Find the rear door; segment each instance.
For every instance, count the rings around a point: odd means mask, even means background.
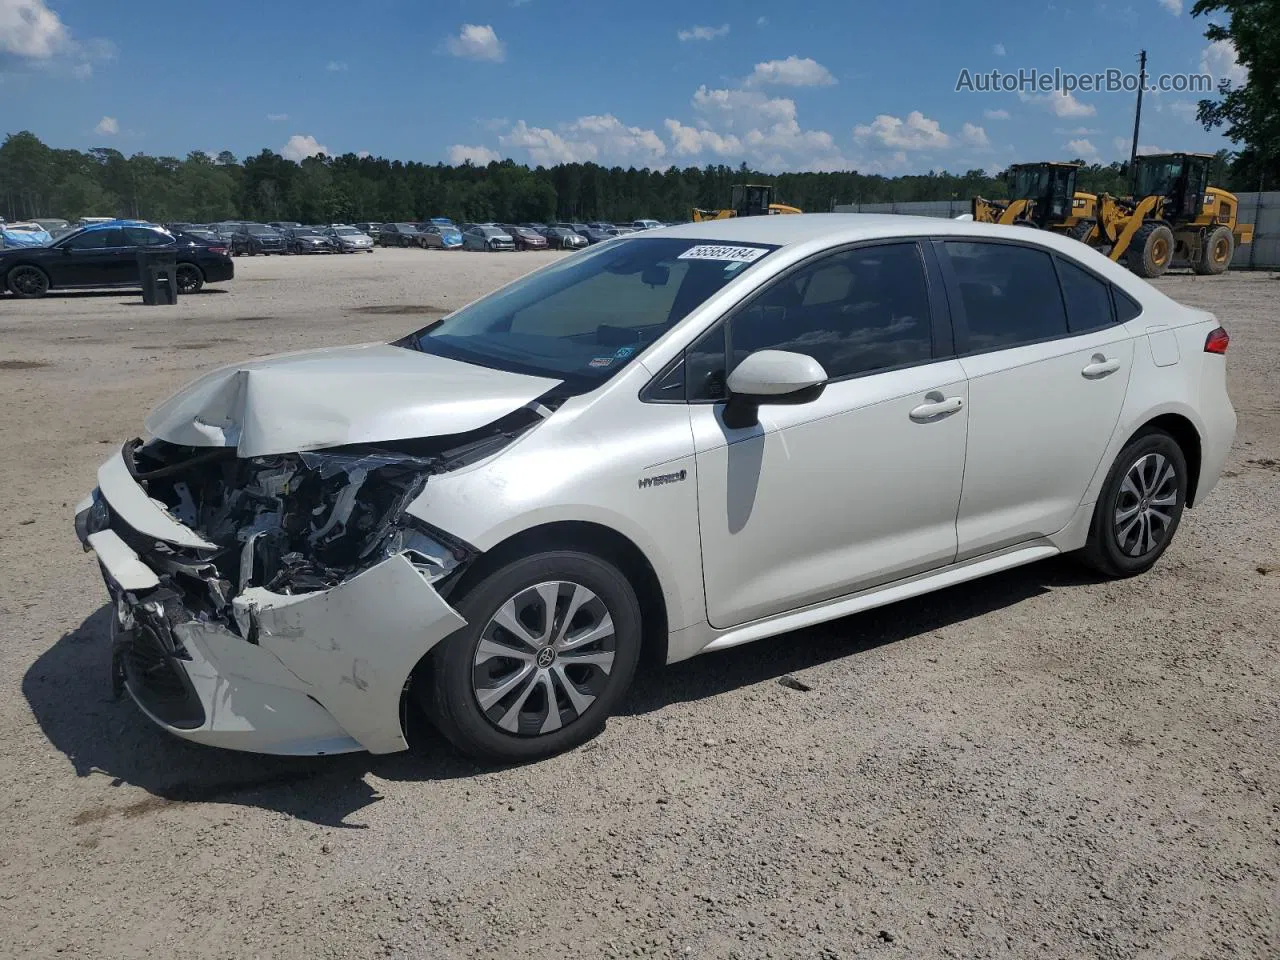
[[[959,560],[1056,533],[1072,520],[1114,432],[1123,404],[1133,360],[1133,343],[1124,327],[1116,322],[1109,284],[1074,260],[1030,243],[946,239],[935,243],[947,282],[958,353],[968,379],[969,429],[963,489],[957,521]]]

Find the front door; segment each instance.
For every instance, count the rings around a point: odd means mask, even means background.
[[[992,242],[948,241],[938,244],[954,293],[957,345],[969,384],[969,432],[964,485],[957,522],[959,559],[966,558],[1054,534],[1065,527],[1077,511],[1112,436],[1124,402],[1133,356],[1133,343],[1124,327],[1116,322],[1108,283],[1071,260],[1037,247]]]
[[[50,271],[54,286],[108,286],[124,281],[122,265],[127,255],[132,265],[132,256],[126,249],[122,230],[116,227],[90,229],[70,237],[56,245],[61,254],[50,261]]]
[[[965,375],[958,361],[946,357],[935,324],[922,251],[914,241],[851,248],[823,256],[777,279],[688,351],[686,376],[694,392],[692,406],[705,586],[710,624],[721,629],[816,603],[951,563],[956,553],[955,521],[964,467],[967,408]],[[815,357],[830,377],[820,398],[802,405],[762,405],[757,425],[734,430],[723,423],[723,404],[702,402],[723,392],[725,372],[759,349],[791,350]]]

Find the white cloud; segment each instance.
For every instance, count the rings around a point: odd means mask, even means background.
[[[1173,101],[1168,105],[1171,111],[1188,122],[1194,122],[1198,111],[1198,106],[1195,102],[1187,101]]]
[[[530,126],[521,119],[499,141],[503,147],[525,149],[535,164],[549,165],[578,162],[628,162],[643,165],[654,165],[666,155],[667,146],[654,130],[625,125],[612,114],[584,116],[555,130]]]
[[[950,146],[950,137],[940,129],[938,122],[928,118],[918,111],[911,111],[905,120],[886,114],[879,114],[870,125],[859,125],[854,127],[854,139],[860,142],[870,141],[882,147],[900,150],[921,150],[935,148],[940,149]]]
[[[980,149],[986,149],[990,147],[990,143],[983,127],[965,121],[962,125],[959,141],[964,145]]]
[[[713,130],[687,126],[674,119],[666,119],[665,124],[670,136],[673,152],[678,156],[694,156],[707,152],[723,157],[742,155],[742,142],[732,134],[723,135]]]
[[[1131,152],[1132,138],[1116,136],[1112,142],[1117,152],[1127,159]],[[1142,144],[1140,141],[1137,151],[1138,155],[1158,154],[1166,152],[1161,147],[1151,144]]]
[[[1202,72],[1210,74],[1216,80],[1228,79],[1235,88],[1246,84],[1248,76],[1248,69],[1239,63],[1235,47],[1228,38],[1210,43],[1201,53],[1200,64]]]
[[[72,46],[70,34],[58,15],[47,7],[45,0],[0,0],[0,52],[24,59],[48,60]]]
[[[1064,149],[1073,157],[1077,157],[1088,160],[1092,160],[1098,158],[1098,151],[1094,144],[1088,139],[1074,139],[1069,141],[1064,145]]]
[[[499,161],[503,158],[498,152],[482,146],[475,146],[456,144],[448,147],[448,155],[449,163],[453,165],[461,165],[468,161],[477,166],[484,166],[491,162]]]
[[[1003,43],[998,43],[993,45],[992,51],[995,56],[1002,57],[1006,55],[1006,49]]]
[[[793,100],[785,98],[771,98],[759,91],[738,89],[710,89],[703,84],[695,91],[692,100],[693,109],[707,119],[711,126],[723,126],[729,129],[750,129],[763,123],[770,124],[796,119],[796,107]]]
[[[94,72],[94,68],[92,64],[88,62],[83,62],[76,65],[72,70],[72,76],[78,80],[86,80],[91,78]]]
[[[730,31],[730,25],[726,23],[718,27],[702,26],[695,26],[689,29],[684,29],[677,31],[677,38],[683,42],[700,40],[709,41],[727,35]]]
[[[1068,91],[1057,91],[1041,95],[1033,96],[1023,93],[1018,94],[1021,99],[1044,104],[1059,117],[1073,117],[1092,116],[1096,114],[1096,109],[1093,105],[1080,102]]]
[[[1159,4],[1170,13],[1175,16],[1179,16],[1182,11],[1182,0],[1158,0]]]
[[[983,114],[985,119],[996,121],[1009,119],[1010,115],[1008,111],[1003,109],[986,109]]]
[[[103,116],[94,129],[95,133],[105,136],[113,136],[119,134],[119,126],[116,118],[109,116]]]
[[[290,160],[297,161],[320,154],[332,155],[327,147],[319,143],[313,135],[295,135],[291,136],[285,145],[281,148],[280,152],[283,157]]]
[[[827,68],[810,58],[799,58],[793,55],[783,60],[774,60],[757,63],[752,73],[746,80],[746,85],[750,86],[775,85],[801,87],[824,86],[835,85],[837,81]]]
[[[474,60],[500,62],[504,60],[506,52],[505,44],[497,36],[492,26],[488,25],[463,24],[458,36],[449,38],[447,45],[448,51],[455,56]]]
[[[288,113],[269,113],[265,116],[268,121],[277,122],[288,121]]]
[[[1099,135],[1103,132],[1101,129],[1082,126],[1070,129],[1060,128],[1055,128],[1054,133],[1074,137]]]
[[[329,61],[326,66],[326,70],[329,72],[345,72],[349,69],[348,64],[344,61]]]
[[[769,20],[767,16],[761,16],[757,18],[756,23],[757,27],[761,27],[762,28],[768,26]]]
[[[371,152],[363,149],[356,152],[356,156],[360,159],[366,159],[371,156]]]

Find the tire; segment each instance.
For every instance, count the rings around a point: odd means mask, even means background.
[[[8,288],[16,297],[24,299],[36,299],[45,296],[50,288],[50,279],[44,271],[37,267],[29,265],[19,265],[9,271],[6,278],[6,284]]]
[[[467,755],[488,761],[526,762],[570,750],[598,734],[630,685],[641,650],[641,613],[631,584],[614,566],[589,553],[559,549],[519,559],[502,566],[474,584],[453,605],[469,624],[437,645],[429,655],[429,671],[413,683],[414,696],[442,735]],[[548,596],[551,600],[555,638],[568,633],[568,639],[541,646],[535,633],[545,633]],[[523,642],[497,621],[505,610],[529,639]],[[612,627],[612,631],[582,645],[581,636]],[[563,617],[574,613],[567,630]],[[551,708],[548,686],[554,695],[554,713]]]
[[[176,270],[176,282],[178,293],[182,295],[191,295],[199,292],[205,284],[205,276],[199,266],[189,263],[178,263]]]
[[[1195,273],[1202,275],[1220,275],[1228,270],[1235,251],[1234,237],[1229,227],[1220,224],[1209,232],[1205,239],[1204,245],[1200,259],[1192,265]]]
[[[1171,230],[1165,223],[1149,222],[1141,226],[1134,236],[1126,253],[1126,263],[1130,270],[1139,276],[1148,279],[1161,276],[1168,268],[1172,261],[1174,248],[1174,238]]]
[[[1082,220],[1067,231],[1067,236],[1087,244],[1096,226],[1096,221],[1090,220]]]
[[[1118,455],[1102,487],[1093,516],[1088,540],[1080,555],[1082,561],[1106,577],[1121,578],[1143,574],[1155,564],[1175,535],[1184,509],[1188,482],[1188,471],[1184,454],[1172,436],[1159,429],[1136,436]],[[1147,540],[1148,533],[1154,541]]]

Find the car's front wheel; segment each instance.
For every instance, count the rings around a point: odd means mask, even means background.
[[[1171,541],[1179,525],[1188,490],[1188,470],[1184,453],[1173,437],[1161,430],[1152,430],[1135,438],[1121,452],[1111,467],[1096,504],[1088,541],[1081,557],[1091,567],[1109,577],[1126,577],[1144,573],[1154,565]]]
[[[453,605],[469,624],[433,649],[428,671],[413,687],[419,702],[438,730],[462,751],[478,758],[502,762],[530,761],[571,749],[598,734],[628,688],[636,668],[641,646],[641,615],[636,595],[626,577],[611,564],[589,553],[567,550],[543,553],[510,562],[471,585]]]
[[[10,291],[19,298],[32,299],[43,297],[48,291],[50,287],[50,281],[48,275],[38,267],[27,265],[21,265],[11,269],[8,273],[6,282]]]

